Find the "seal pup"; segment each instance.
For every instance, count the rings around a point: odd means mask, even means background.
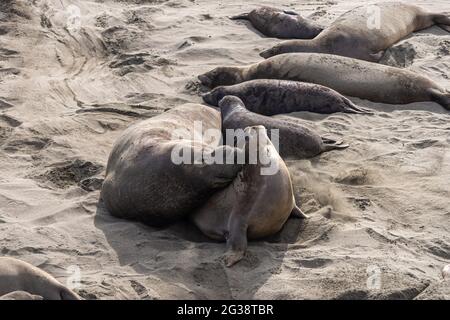
[[[43,297],[38,295],[33,295],[27,292],[23,291],[13,291],[13,292],[0,296],[0,300],[43,300]]]
[[[76,293],[59,283],[54,277],[42,270],[26,262],[14,258],[6,257],[0,257],[0,296],[11,293],[15,291],[24,291],[32,295],[37,295],[42,297],[46,300],[80,300],[80,297]],[[23,294],[16,293],[14,296],[23,296]]]
[[[243,19],[244,20],[249,20],[254,28],[266,36],[283,39],[311,39],[317,36],[323,29],[323,28],[312,21],[304,18],[294,11],[285,10],[281,10],[274,8],[265,6],[253,10],[248,13],[246,13],[230,17],[230,19],[235,20]]]
[[[280,54],[294,52],[311,52],[335,54],[374,62],[378,62],[383,56],[386,49],[412,33],[432,26],[436,24],[450,32],[450,17],[444,14],[430,13],[415,5],[399,2],[384,2],[379,4],[359,6],[345,13],[341,16],[315,38],[311,40],[292,40],[282,42],[267,50],[260,53],[261,57],[268,58]]]
[[[225,265],[230,267],[242,259],[247,248],[247,239],[256,239],[268,236],[280,231],[290,215],[301,218],[308,218],[297,206],[294,197],[292,184],[289,172],[284,162],[271,142],[263,126],[255,126],[244,129],[246,141],[245,146],[246,163],[237,177],[230,186],[216,193],[200,208],[193,213],[190,218],[194,223],[206,236],[219,241],[226,241],[228,249],[225,255]],[[248,161],[252,156],[256,156],[253,161]]]
[[[344,143],[321,137],[319,134],[305,127],[295,123],[258,114],[252,112],[247,110],[242,100],[234,96],[226,96],[218,103],[221,111],[223,133],[226,138],[225,130],[230,129],[235,130],[244,129],[251,126],[260,125],[264,126],[268,131],[269,138],[274,142],[279,142],[279,154],[284,158],[294,158],[301,159],[314,157],[324,152],[339,149],[344,149],[349,147]]]
[[[394,104],[405,104],[414,102],[435,101],[450,111],[450,92],[427,77],[408,70],[335,55],[312,53],[290,53],[276,56],[252,65],[241,67],[219,67],[199,76],[199,80],[205,85],[212,88],[222,85],[231,85],[254,79],[279,79],[300,81],[318,84],[331,88],[342,94],[378,102]]]
[[[288,113],[302,111],[306,111],[324,114],[328,114],[339,112],[357,114],[371,114],[374,112],[358,106],[351,101],[334,90],[320,85],[302,82],[285,80],[265,79],[257,79],[230,86],[220,86],[205,94],[202,97],[205,102],[214,106],[218,106],[219,101],[224,97],[228,95],[239,97],[244,103],[248,110],[263,115],[270,116],[282,113]]]
[[[205,161],[221,155],[228,156],[239,151],[228,146],[220,146],[221,130],[220,113],[211,107],[194,104],[186,104],[170,110],[162,114],[140,122],[126,129],[115,142],[107,163],[106,177],[102,186],[101,197],[108,211],[114,216],[121,218],[135,220],[154,226],[162,226],[180,219],[205,202],[213,192],[230,184],[242,168],[242,163],[222,164],[218,161]],[[187,153],[187,161],[183,160]]]

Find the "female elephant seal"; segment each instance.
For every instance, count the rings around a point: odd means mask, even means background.
[[[430,13],[417,6],[400,2],[384,2],[377,4],[360,6],[344,14],[312,40],[293,40],[283,42],[261,53],[261,57],[268,58],[282,53],[297,52],[310,52],[327,53],[351,57],[369,61],[378,62],[382,57],[386,49],[413,32],[428,28],[436,23],[450,32],[450,17],[443,14]]]
[[[358,114],[372,114],[370,110],[358,106],[348,99],[337,92],[329,88],[320,85],[295,81],[266,79],[257,79],[230,86],[220,86],[216,88],[202,97],[205,102],[218,107],[219,101],[225,96],[230,95],[239,97],[244,103],[247,109],[256,113],[270,116],[282,113],[288,113],[302,111],[306,111],[318,113],[327,114],[338,112]]]
[[[291,53],[279,55],[253,65],[242,67],[219,67],[198,77],[203,84],[213,88],[220,85],[231,85],[254,79],[282,79],[308,82],[322,85],[333,89],[343,94],[377,102],[396,104],[403,104],[415,102],[432,101],[437,102],[450,111],[450,92],[440,86],[429,78],[407,70],[369,62],[335,55],[312,53]]]
[[[109,212],[116,217],[141,221],[149,225],[160,226],[174,221],[184,216],[206,201],[213,192],[231,183],[243,166],[236,163],[225,164],[204,161],[208,155],[212,157],[231,154],[237,150],[224,146],[219,146],[221,125],[220,112],[209,107],[193,104],[188,104],[176,108],[147,120],[138,123],[125,130],[115,143],[108,161],[105,180],[102,187],[101,196]],[[188,155],[188,161],[184,161],[180,155]]]
[[[257,156],[253,163],[248,162],[230,186],[216,193],[200,208],[191,215],[191,219],[204,234],[213,239],[220,241],[226,240],[228,249],[225,258],[226,265],[231,266],[242,259],[247,247],[247,239],[254,239],[268,236],[280,231],[290,215],[303,218],[307,217],[296,205],[289,171],[268,137],[264,126],[255,126],[244,129],[248,139],[244,149],[248,160],[252,154]]]
[[[349,146],[334,140],[323,138],[315,132],[295,123],[253,113],[249,111],[238,97],[230,96],[225,96],[219,103],[222,116],[222,128],[225,130],[234,130],[235,134],[240,129],[242,130],[249,126],[260,125],[264,126],[268,131],[270,139],[275,143],[279,143],[279,153],[284,158],[289,158],[291,157],[301,159],[314,157],[324,152],[336,149],[344,149]],[[223,136],[227,137],[225,131]]]
[[[28,263],[17,259],[6,257],[0,257],[0,295],[4,298],[8,298],[8,296],[4,297],[4,295],[11,294],[10,298],[23,296],[25,295],[17,292],[13,295],[13,291],[24,291],[31,295],[41,296],[44,300],[80,300],[80,297],[76,293],[65,287],[49,274],[38,268]]]
[[[266,36],[284,39],[290,39],[294,38],[299,39],[311,39],[317,36],[323,29],[323,28],[311,21],[301,17],[300,15],[295,12],[268,7],[262,7],[253,10],[248,13],[241,14],[236,16],[230,17],[230,19],[235,20],[242,19],[249,20],[253,26],[253,27]]]

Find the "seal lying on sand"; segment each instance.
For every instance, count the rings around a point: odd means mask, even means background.
[[[229,155],[238,150],[225,146],[219,146],[221,121],[219,112],[209,107],[195,104],[188,104],[176,108],[147,120],[138,123],[125,130],[115,143],[107,164],[106,177],[102,187],[101,196],[109,212],[116,217],[135,220],[157,226],[172,222],[184,216],[206,201],[213,192],[230,184],[242,168],[242,163],[223,164],[217,163],[207,164],[204,157],[208,156],[214,157],[221,154]],[[179,155],[189,153],[190,163],[180,161]],[[210,130],[214,134],[218,133],[219,137],[207,137]],[[196,158],[194,165],[191,152],[195,155],[199,155],[200,159]]]
[[[0,296],[5,299],[9,296],[3,296],[11,293],[11,298],[20,296],[25,299],[25,294],[16,293],[12,295],[13,291],[25,291],[27,294],[40,296],[46,300],[80,300],[80,297],[76,293],[65,287],[49,274],[38,268],[26,262],[12,258],[6,257],[0,257]]]
[[[222,118],[222,129],[242,130],[249,126],[262,125],[268,130],[268,134],[272,142],[279,142],[279,153],[284,158],[292,157],[301,159],[314,157],[324,152],[337,149],[346,149],[348,145],[326,138],[322,138],[319,134],[300,125],[283,120],[265,116],[248,111],[243,103],[238,97],[231,96],[227,96],[219,102]],[[227,137],[225,131],[223,136]]]
[[[282,113],[288,113],[302,111],[306,111],[318,113],[327,114],[338,112],[348,113],[371,114],[370,110],[358,106],[348,99],[337,92],[329,88],[320,85],[295,81],[281,80],[260,79],[258,80],[253,80],[230,86],[221,86],[216,88],[202,97],[205,102],[218,107],[219,100],[228,95],[238,96],[244,103],[247,109],[256,113],[270,116]]]
[[[230,19],[235,20],[242,19],[249,20],[253,26],[253,27],[266,36],[284,39],[311,39],[317,36],[323,29],[323,28],[311,21],[301,17],[300,15],[292,11],[281,10],[269,7],[262,7],[253,10],[250,12],[231,17]]]
[[[225,258],[226,265],[231,266],[242,259],[247,247],[247,239],[254,239],[268,236],[280,231],[290,215],[303,218],[307,216],[296,206],[289,171],[269,139],[263,126],[255,126],[244,129],[248,139],[245,147],[247,159],[251,151],[257,154],[254,164],[246,163],[237,177],[230,186],[216,193],[200,208],[192,214],[191,219],[204,234],[213,239],[220,241],[226,240],[228,249]],[[264,169],[270,169],[266,173]]]
[[[415,102],[432,101],[437,102],[450,111],[450,92],[428,78],[419,74],[407,70],[369,62],[335,55],[312,53],[291,53],[279,55],[258,63],[242,67],[220,67],[199,76],[199,80],[205,85],[212,88],[222,85],[231,85],[254,79],[282,79],[308,82],[322,85],[333,89],[343,94],[377,102],[396,104],[403,104]]]
[[[294,52],[314,52],[335,54],[369,61],[378,62],[382,57],[386,49],[413,32],[427,28],[437,24],[450,32],[450,16],[442,14],[430,13],[417,6],[399,2],[384,2],[379,4],[369,6],[367,5],[361,6],[349,11],[341,16],[315,38],[311,40],[293,40],[283,42],[261,53],[261,57],[268,58],[280,54]]]

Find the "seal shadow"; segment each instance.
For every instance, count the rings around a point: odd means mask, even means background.
[[[163,228],[156,228],[132,221],[119,219],[111,216],[100,199],[97,205],[96,214],[94,218],[94,225],[103,232],[109,245],[116,253],[120,266],[131,267],[139,276],[131,280],[133,283],[137,281],[150,292],[157,292],[162,299],[245,299],[264,298],[264,293],[257,294],[271,277],[281,272],[281,266],[289,245],[296,243],[299,239],[299,235],[305,228],[307,222],[300,219],[289,219],[281,231],[271,237],[257,241],[250,241],[246,255],[242,261],[230,268],[226,267],[222,259],[226,249],[225,243],[212,241],[205,236],[191,223],[187,219]],[[157,278],[158,286],[154,285]]]

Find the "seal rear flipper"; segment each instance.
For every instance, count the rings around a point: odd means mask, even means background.
[[[237,15],[233,16],[230,16],[229,19],[234,20],[249,20],[249,13],[245,13]]]
[[[450,13],[449,15],[443,14],[436,14],[434,17],[433,21],[441,28],[449,32],[450,32]]]
[[[450,92],[443,92],[437,89],[431,88],[429,91],[431,100],[439,104],[445,108],[445,109],[450,110]]]
[[[345,102],[346,106],[344,110],[342,111],[345,113],[360,114],[364,114],[373,115],[374,113],[372,110],[358,106],[349,100]]]
[[[298,16],[300,15],[296,12],[292,10],[283,10],[283,13],[290,15]]]
[[[321,152],[325,152],[338,149],[345,149],[349,147],[349,145],[348,144],[344,144],[343,141],[338,141],[331,139],[321,137],[324,145],[323,146],[323,151]]]
[[[291,212],[290,217],[295,218],[303,219],[307,219],[310,217],[302,211],[296,204],[295,206]]]

